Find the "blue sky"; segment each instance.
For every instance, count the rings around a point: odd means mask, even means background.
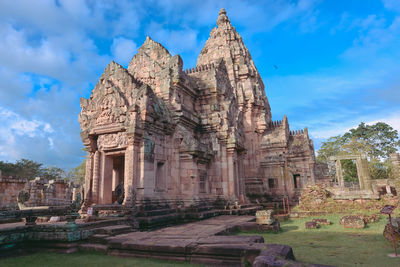
[[[219,9],[224,7],[233,24],[242,36],[264,81],[274,120],[279,120],[286,114],[292,129],[308,128],[317,149],[326,138],[342,133],[362,122],[385,121],[400,131],[400,0],[355,0],[243,1],[228,0],[222,1],[205,0],[201,1],[164,0],[156,1],[88,1],[72,0],[44,1],[14,0],[0,2],[0,160],[12,162],[21,158],[27,158],[49,165],[55,165],[68,168],[78,165],[83,157],[78,119],[80,97],[88,97],[104,69],[112,59],[126,67],[132,57],[148,35],[165,46],[173,54],[181,54],[185,68],[194,66],[198,55],[216,21]]]

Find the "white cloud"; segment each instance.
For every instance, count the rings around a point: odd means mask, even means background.
[[[398,12],[400,12],[400,4],[398,0],[383,0],[383,1],[385,8]]]
[[[0,155],[0,160],[11,160],[13,161],[25,156],[20,153],[19,145],[25,145],[20,140],[27,139],[32,141],[40,139],[50,139],[49,134],[54,132],[50,124],[46,122],[38,120],[30,120],[22,117],[16,113],[12,111],[0,107],[0,151],[3,151]],[[47,145],[51,145],[50,141]]]
[[[366,122],[366,124],[370,125],[374,124],[378,122],[384,122],[390,125],[391,126],[400,133],[400,109],[398,112],[385,117],[382,117],[378,119],[371,121]]]
[[[137,48],[136,43],[129,39],[128,39],[121,37],[117,37],[119,38],[114,38],[113,41],[111,48],[112,53],[115,61],[120,64],[126,66],[130,61],[130,60],[137,51]]]
[[[201,49],[200,44],[197,39],[198,33],[197,31],[190,29],[185,29],[173,30],[165,28],[160,24],[152,22],[149,26],[147,30],[152,39],[162,44],[173,54],[178,54],[186,52],[191,52],[196,51]]]
[[[314,0],[285,1],[281,0],[257,1],[226,0],[218,1],[211,0],[195,1],[188,1],[164,0],[157,3],[156,7],[161,14],[170,21],[181,24],[184,27],[198,27],[209,26],[215,24],[218,12],[222,7],[227,10],[228,15],[235,24],[239,24],[245,28],[245,31],[252,32],[265,32],[270,30],[280,24],[285,22],[292,21],[299,25],[302,30],[314,30],[316,23],[315,17],[317,13],[315,12],[316,7],[320,1]]]

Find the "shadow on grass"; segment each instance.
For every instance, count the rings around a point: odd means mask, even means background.
[[[286,232],[298,230],[300,228],[297,226],[282,226],[281,228],[281,232]]]

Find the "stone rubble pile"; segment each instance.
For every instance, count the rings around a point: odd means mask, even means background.
[[[308,210],[314,208],[316,204],[317,205],[326,202],[330,195],[329,191],[326,190],[324,186],[320,185],[310,185],[308,186],[307,186],[303,189],[299,198],[299,208],[303,210]]]

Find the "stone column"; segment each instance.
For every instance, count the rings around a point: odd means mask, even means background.
[[[371,178],[368,167],[368,162],[366,156],[363,156],[361,159],[362,166],[364,179],[364,186],[365,190],[371,190],[372,192],[372,187]]]
[[[96,204],[98,204],[99,186],[99,180],[100,172],[99,174],[100,164],[100,153],[99,151],[95,151],[94,155],[93,170],[93,174],[92,193],[92,202]]]
[[[106,155],[103,151],[102,153],[101,158],[101,171],[99,187],[99,203],[104,204],[111,204],[112,200],[112,190],[111,185],[112,187],[112,179],[113,161],[111,157]]]
[[[222,184],[223,194],[225,197],[229,197],[229,190],[228,171],[228,167],[227,152],[226,143],[221,142],[221,168]]]
[[[234,150],[230,149],[227,149],[227,162],[226,167],[227,165],[228,181],[228,187],[229,197],[233,198],[237,198],[236,193],[236,185],[234,159],[233,160],[234,154]]]
[[[358,176],[360,190],[365,190],[365,183],[364,178],[365,180],[364,173],[362,166],[361,158],[357,158],[356,161],[357,176]]]
[[[126,205],[133,205],[133,190],[135,190],[134,180],[134,176],[136,167],[134,163],[135,162],[134,147],[133,143],[129,144],[125,152],[124,175],[124,186],[125,196],[123,204]]]
[[[112,190],[114,190],[119,183],[119,175],[118,170],[117,170],[113,168],[112,173]]]
[[[394,183],[396,191],[400,193],[400,154],[398,153],[392,153],[390,156],[390,160],[392,164],[392,172],[394,180],[395,180]]]
[[[239,191],[239,199],[241,203],[243,203],[247,202],[246,198],[245,187],[245,178],[243,166],[243,154],[239,154],[241,155],[238,155],[237,165],[238,171]]]
[[[91,202],[92,201],[90,198],[91,184],[93,181],[93,166],[94,152],[90,152],[88,151],[87,153],[85,171],[85,176],[84,191],[84,195],[82,195],[82,199],[83,198],[87,201]]]
[[[338,182],[338,185],[342,188],[344,188],[344,183],[343,179],[342,168],[341,164],[340,159],[336,159],[335,162],[336,174],[336,178]]]

